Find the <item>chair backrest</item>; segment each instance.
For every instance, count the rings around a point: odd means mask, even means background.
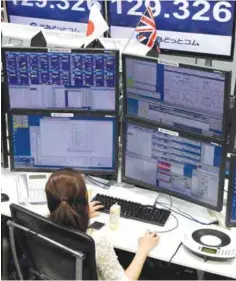
[[[58,243],[76,252],[85,254],[84,255],[82,277],[83,280],[97,280],[96,264],[95,257],[95,244],[93,239],[89,236],[82,232],[60,226],[49,219],[30,211],[24,207],[14,204],[10,205],[12,220],[13,222],[31,231],[26,232],[19,228],[14,228],[14,232],[25,256],[30,264],[30,267],[36,272],[38,276],[44,279],[65,280],[76,280],[76,259],[74,255],[56,245]],[[49,239],[42,239],[42,236]],[[57,243],[50,243],[51,240]],[[40,235],[32,234],[35,233]]]

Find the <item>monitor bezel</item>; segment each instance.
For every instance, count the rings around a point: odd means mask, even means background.
[[[235,36],[236,28],[236,5],[235,5],[233,13],[234,18],[233,21],[232,39],[231,46],[231,50],[230,55],[220,55],[208,53],[193,52],[187,51],[183,51],[167,49],[161,48],[161,54],[166,55],[174,56],[187,57],[191,57],[203,59],[211,59],[224,61],[228,61],[232,62],[234,58],[235,41],[236,35]],[[109,6],[110,4],[108,0],[108,8],[107,19],[109,23],[109,27],[111,28],[111,25],[109,19],[110,14],[109,11]]]
[[[161,126],[155,126],[149,123],[145,122],[139,122],[134,119],[130,118],[123,121],[122,126],[122,168],[121,166],[122,180],[123,182],[135,185],[142,188],[170,195],[189,202],[217,211],[221,211],[223,206],[224,183],[225,177],[226,155],[226,145],[219,143],[212,143],[215,145],[222,145],[222,159],[220,168],[219,183],[218,197],[216,206],[211,205],[191,198],[182,194],[179,194],[172,191],[167,190],[164,188],[154,186],[129,177],[125,176],[125,170],[126,160],[125,156],[127,140],[126,133],[128,123],[135,125],[142,126],[148,129],[158,130],[158,128],[170,130],[171,129]],[[194,138],[187,133],[176,130],[172,130],[170,131],[178,133],[180,137],[184,137],[196,141],[206,141],[202,138]]]
[[[236,221],[234,222],[233,223],[231,219],[232,215],[232,208],[233,190],[233,185],[234,177],[236,177],[236,173],[234,176],[234,172],[236,168],[236,155],[231,154],[230,167],[230,171],[228,187],[227,202],[226,208],[226,212],[225,225],[228,227],[236,227]]]
[[[8,168],[9,164],[8,157],[8,144],[7,127],[6,109],[5,94],[3,90],[4,86],[4,81],[1,81],[1,121],[1,166],[4,168]]]
[[[114,144],[114,169],[110,171],[105,171],[99,170],[101,171],[91,170],[81,170],[74,168],[85,175],[102,176],[107,177],[112,176],[112,178],[117,178],[118,174],[118,163],[119,165],[118,156],[118,152],[119,146],[118,142],[119,136],[119,129],[118,118],[116,115],[100,114],[80,113],[71,111],[73,117],[77,117],[104,118],[114,118],[114,125],[115,123],[114,132],[115,141]],[[8,115],[8,120],[9,140],[10,162],[10,171],[29,172],[50,172],[48,173],[54,172],[58,169],[60,169],[59,167],[55,169],[45,168],[26,168],[28,167],[20,168],[16,168],[14,165],[14,152],[13,137],[12,130],[13,132],[12,115],[41,115],[47,117],[51,117],[51,113],[62,113],[64,112],[48,111],[35,111],[29,110],[28,111],[22,110],[11,111]]]
[[[234,108],[232,114],[231,133],[230,131],[230,144],[229,142],[230,147],[230,151],[231,151],[236,154],[236,145],[235,147],[236,143],[236,100],[235,98],[235,103]],[[236,88],[236,85],[235,86]]]
[[[6,94],[6,98],[7,106],[9,111],[14,110],[23,110],[21,109],[28,110],[45,111],[62,112],[79,112],[83,113],[89,111],[86,109],[79,109],[73,108],[69,109],[49,108],[44,109],[38,108],[10,108],[10,97],[9,88],[6,69],[6,59],[5,52],[23,52],[32,53],[36,52],[43,53],[50,53],[49,50],[54,50],[59,53],[67,53],[65,54],[74,53],[80,53],[103,54],[113,52],[116,61],[115,64],[115,69],[116,73],[115,78],[115,110],[90,110],[89,112],[92,114],[118,114],[119,110],[119,93],[120,95],[119,88],[119,51],[115,50],[97,49],[99,48],[91,49],[92,48],[87,49],[77,48],[79,49],[61,48],[50,48],[38,47],[26,48],[2,47],[2,59],[4,78],[6,82],[4,86],[4,90]]]
[[[158,64],[163,64],[165,65],[182,67],[188,69],[204,71],[212,73],[216,72],[217,73],[221,73],[225,75],[224,101],[223,115],[222,124],[222,136],[209,136],[198,133],[192,132],[187,131],[182,129],[178,129],[179,131],[188,132],[189,135],[193,137],[195,136],[205,138],[206,140],[223,142],[226,141],[228,132],[229,109],[230,105],[230,100],[231,80],[232,72],[230,71],[219,70],[217,69],[201,66],[191,64],[177,63],[173,61],[165,60],[154,58],[134,55],[128,54],[122,54],[122,69],[123,91],[123,104],[124,114],[127,118],[131,118],[137,120],[141,122],[148,122],[152,124],[160,127],[165,126],[171,130],[175,130],[175,128],[152,120],[148,120],[140,117],[129,116],[127,110],[127,93],[126,88],[127,90],[126,83],[126,62],[125,64],[126,59],[134,59],[142,61],[152,62]]]

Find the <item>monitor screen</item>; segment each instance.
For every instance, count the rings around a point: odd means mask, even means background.
[[[219,71],[206,68],[202,68],[175,63],[171,65],[162,64],[155,59],[151,59],[132,56],[127,55],[123,55],[123,76],[124,98],[127,116],[154,122],[190,132],[210,137],[225,138],[224,125],[225,114],[229,98],[230,80],[230,72]]]
[[[167,130],[156,126],[146,125],[134,121],[128,120],[126,124],[124,132],[123,167],[122,177],[124,182],[129,182],[145,188],[166,193],[209,208],[217,210],[221,210],[222,206],[225,166],[225,160],[223,146],[190,138],[185,134]]]
[[[69,31],[82,33],[86,33],[86,31],[91,5],[94,1],[80,0],[51,0],[35,1],[25,0],[21,1],[15,0],[7,0],[6,4],[9,22],[13,23],[30,25],[52,30]],[[100,3],[101,10],[104,14],[104,1],[98,0]]]
[[[226,218],[226,224],[227,226],[236,227],[236,155],[232,155],[231,158],[230,176],[229,180],[228,193],[227,205]]]
[[[235,32],[235,22],[236,16],[235,11],[236,5],[234,0],[226,1],[204,1],[196,0],[192,1],[182,0],[175,1],[171,0],[153,1],[133,0],[125,1],[119,0],[109,1],[109,7],[108,11],[109,21],[111,28],[111,36],[114,38],[130,38],[132,35],[135,40],[137,35],[134,31],[139,22],[141,17],[145,11],[147,6],[150,5],[154,19],[160,43],[160,47],[163,53],[167,53],[191,55],[213,57],[223,57],[233,61],[234,40]],[[148,21],[147,25],[152,26],[152,21]]]
[[[5,49],[3,56],[5,57],[4,66],[6,74],[7,88],[9,95],[10,108],[43,109],[74,110],[109,111],[115,111],[117,106],[119,80],[118,76],[119,70],[119,55],[117,51],[99,50],[41,49]]]
[[[59,168],[68,167],[72,167],[85,173],[94,174],[103,174],[108,175],[116,174],[117,166],[117,126],[115,117],[110,116],[104,117],[95,115],[91,116],[81,115],[69,113],[61,113],[21,114],[20,113],[11,115],[10,126],[11,135],[10,139],[11,143],[11,167],[13,170],[36,171],[52,171]]]
[[[232,132],[233,130],[232,139],[233,145],[233,149],[236,153],[236,105],[235,103],[235,108],[233,117],[234,119],[232,125]]]

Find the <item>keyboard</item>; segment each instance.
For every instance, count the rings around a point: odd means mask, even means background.
[[[143,222],[160,226],[164,226],[171,212],[169,210],[158,208],[148,205],[143,205],[139,203],[134,202],[101,194],[97,194],[93,199],[92,201],[99,201],[105,206],[103,207],[105,208],[98,210],[105,213],[109,213],[110,212],[110,208],[112,205],[118,203],[121,207],[121,217],[127,218]]]

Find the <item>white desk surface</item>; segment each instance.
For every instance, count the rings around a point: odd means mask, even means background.
[[[121,218],[119,230],[115,231],[107,230],[114,247],[131,252],[136,252],[138,239],[141,236],[145,233],[147,229],[158,232],[160,236],[160,241],[158,246],[150,253],[150,257],[168,262],[178,247],[185,232],[190,229],[201,225],[187,219],[177,214],[173,213],[178,219],[178,228],[173,231],[166,233],[161,232],[171,229],[176,225],[176,221],[173,216],[170,216],[164,228],[128,219]],[[207,262],[193,254],[182,245],[171,262],[173,263],[200,270],[217,274],[236,279],[236,258],[231,260],[221,261],[207,261]],[[93,196],[97,193],[104,193],[112,196],[139,202],[145,204],[153,204],[158,193],[152,191],[136,188],[131,189],[119,187],[112,187],[108,190],[101,189],[88,182],[86,185],[93,188]],[[10,201],[1,203],[1,214],[10,217],[10,209],[9,207],[11,203],[18,203],[16,184],[15,178],[19,173],[11,172],[5,169],[1,169],[1,190],[10,197]],[[216,215],[223,220],[224,213],[218,213],[209,214],[208,209],[183,201],[172,196],[173,206],[179,208],[183,211],[190,214],[195,218],[203,222],[210,222],[216,219]],[[49,212],[46,204],[36,205],[29,204],[25,207],[39,214],[47,216]],[[100,214],[100,216],[92,220],[100,221],[108,225],[109,216],[106,214]],[[169,203],[169,197],[161,194],[157,201]],[[236,229],[231,230],[236,234]]]

